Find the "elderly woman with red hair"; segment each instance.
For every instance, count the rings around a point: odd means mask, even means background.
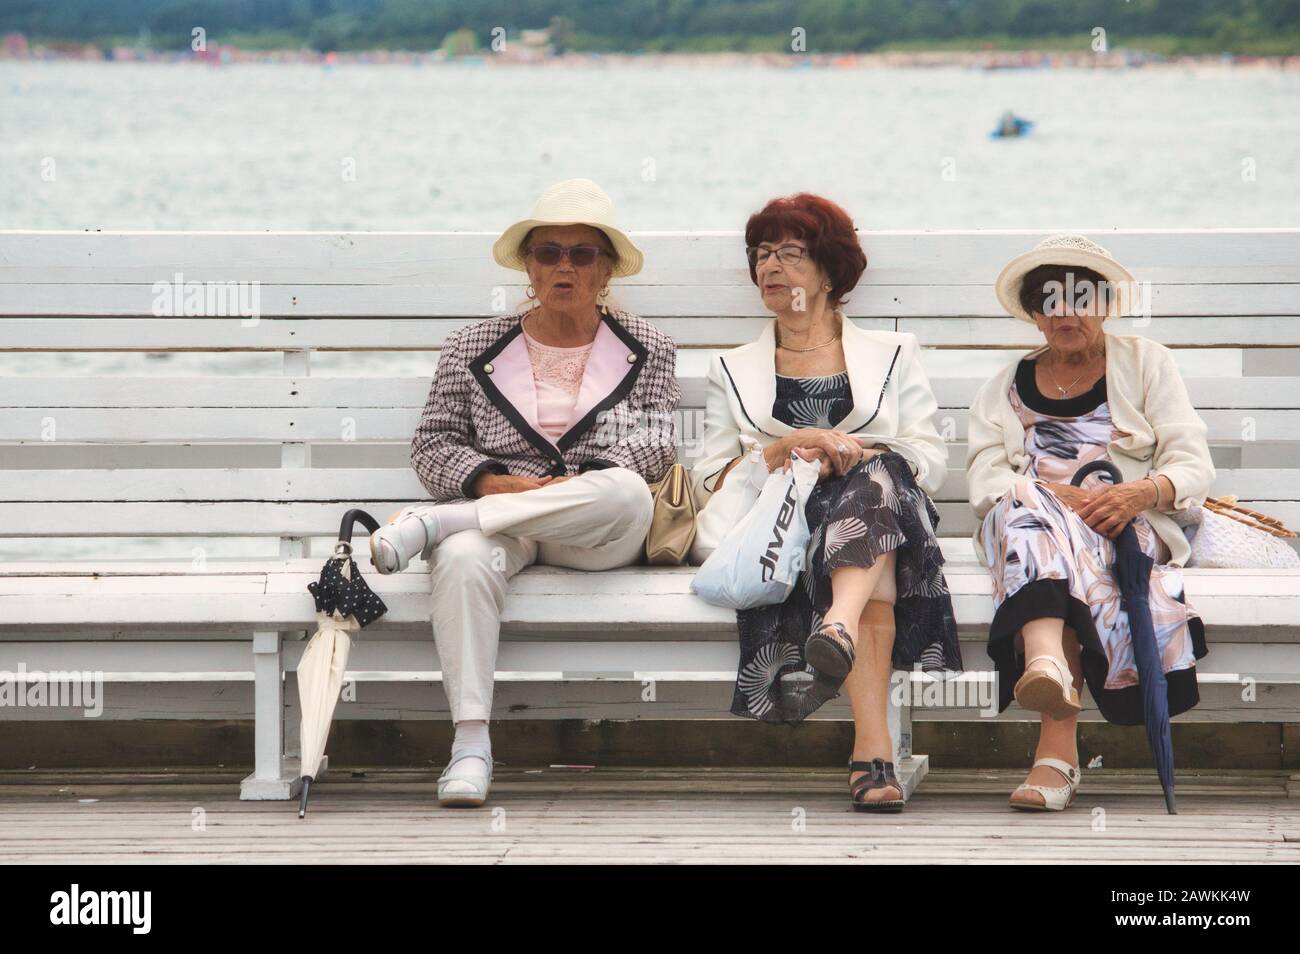
[[[823,197],[803,194],[774,200],[749,219],[745,234],[750,276],[773,318],[756,341],[713,357],[709,371],[702,455],[691,471],[696,502],[706,507],[749,446],[760,445],[769,471],[788,466],[791,453],[820,464],[820,479],[805,508],[811,535],[805,570],[785,602],[737,612],[742,657],[731,712],[763,720],[796,723],[846,688],[856,728],[848,781],[855,810],[900,811],[905,797],[896,774],[886,711],[892,669],[961,669],[957,631],[935,531],[939,516],[928,496],[944,482],[948,452],[931,419],[937,409],[914,334],[860,329],[840,308],[866,268],[867,259],[848,213]]]

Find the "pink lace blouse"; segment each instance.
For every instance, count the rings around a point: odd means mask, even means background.
[[[567,430],[576,403],[587,360],[595,342],[575,347],[557,347],[543,344],[532,338],[524,328],[523,333],[533,371],[537,400],[538,423],[544,433],[554,442]]]

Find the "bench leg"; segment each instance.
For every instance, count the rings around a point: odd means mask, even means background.
[[[253,653],[255,684],[255,765],[253,774],[242,780],[240,795],[241,800],[288,800],[296,797],[300,787],[297,760],[286,760],[284,756],[283,720],[282,637],[279,632],[255,632],[253,636]]]
[[[904,800],[911,797],[928,771],[928,755],[915,755],[912,751],[912,729],[911,706],[906,701],[901,705],[896,705],[892,691],[888,708],[888,722],[895,755],[895,768],[903,793]]]

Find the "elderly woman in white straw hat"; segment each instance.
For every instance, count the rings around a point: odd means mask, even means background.
[[[501,614],[508,579],[532,562],[599,571],[638,562],[653,514],[650,488],[676,460],[674,413],[681,393],[675,377],[675,342],[644,319],[606,304],[609,279],[639,272],[643,255],[615,222],[610,199],[594,182],[574,178],[545,190],[529,217],[508,227],[492,247],[495,260],[502,266],[528,273],[527,306],[513,314],[490,318],[451,333],[443,345],[427,403],[412,442],[411,464],[434,501],[406,508],[370,537],[372,560],[381,573],[400,572],[418,554],[430,560],[432,625],[455,731],[450,760],[437,785],[443,805],[482,805],[488,794],[492,764],[488,732]]]
[[[1181,569],[1189,555],[1188,542],[1169,514],[1203,502],[1214,478],[1204,422],[1194,410],[1170,350],[1146,337],[1104,333],[1105,319],[1133,312],[1138,294],[1134,277],[1101,247],[1080,235],[1057,235],[1007,263],[995,283],[999,300],[1010,315],[1036,325],[1047,342],[984,383],[975,398],[970,415],[967,462],[969,498],[981,522],[974,534],[976,553],[991,572],[995,610],[987,646],[998,675],[1000,710],[1014,697],[1022,707],[1042,713],[1033,770],[1010,797],[1013,808],[1062,811],[1073,800],[1080,779],[1076,733],[1080,690],[1085,679],[1103,717],[1116,724],[1142,724],[1142,704],[1125,611],[1112,573],[1114,537],[1131,521],[1143,549],[1156,562],[1151,578],[1151,610],[1168,683],[1170,715],[1185,711],[1198,702],[1194,660],[1206,654],[1203,623],[1184,597]],[[1100,459],[1116,464],[1125,480],[1113,487],[1092,476],[1077,488],[1069,482],[1081,465]]]

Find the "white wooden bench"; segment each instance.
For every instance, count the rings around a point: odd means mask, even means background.
[[[256,719],[254,772],[241,787],[246,798],[289,798],[296,788],[296,663],[315,617],[306,584],[320,572],[344,509],[360,505],[380,519],[426,494],[406,462],[409,445],[445,334],[523,300],[519,276],[492,265],[489,234],[0,232],[0,502],[0,671],[100,672],[106,688],[102,719]],[[1215,488],[1300,526],[1300,230],[1093,232],[1152,289],[1154,318],[1138,331],[1177,348],[1194,400],[1207,421],[1219,476]],[[631,568],[592,575],[534,566],[513,579],[506,606],[496,716],[500,718],[726,719],[736,662],[734,616],[689,594],[690,568]],[[1037,232],[864,233],[872,265],[847,311],[864,326],[914,331],[921,340],[941,410],[937,424],[951,443],[950,474],[937,501],[970,684],[991,669],[982,641],[991,613],[989,583],[966,539],[974,526],[964,487],[966,407],[983,374],[1036,341],[1035,329],[1000,315],[990,284],[1004,262],[1043,237]],[[1211,653],[1198,666],[1203,702],[1179,721],[1300,722],[1300,574],[1285,572],[1188,570],[1188,596],[1206,620]],[[737,233],[641,233],[648,268],[616,289],[619,301],[663,326],[680,345],[682,459],[689,463],[698,434],[708,354],[754,339],[765,321],[747,274]],[[338,707],[337,719],[446,718],[428,615],[428,576],[419,562],[400,576],[366,575],[391,610],[359,638],[349,669],[356,693]],[[205,310],[158,315],[160,283],[256,283],[260,319]],[[891,710],[910,790],[924,773],[925,759],[910,752],[910,719],[980,719],[971,705],[940,704]],[[0,720],[80,719],[73,708],[0,707]],[[386,352],[393,369],[382,377],[359,376],[360,352]],[[837,700],[817,716],[844,719],[848,710]],[[76,373],[57,361],[79,352]],[[1014,705],[999,720],[1026,718]]]

